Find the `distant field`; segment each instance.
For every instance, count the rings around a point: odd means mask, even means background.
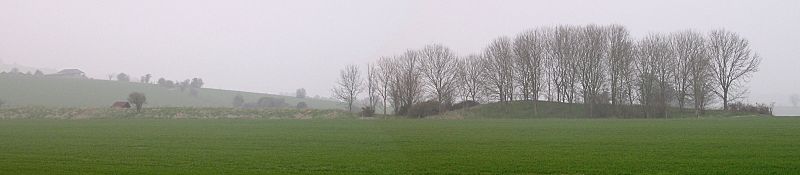
[[[355,119],[360,117],[357,114],[337,109],[295,109],[291,108],[279,109],[247,109],[227,108],[223,107],[219,108],[175,107],[145,108],[139,112],[132,109],[90,108],[60,108],[38,107],[25,107],[21,108],[8,108],[0,109],[0,120],[17,119],[58,119],[77,120],[100,119]]]
[[[147,94],[147,106],[200,107],[231,107],[233,99],[237,94],[241,94],[247,102],[256,102],[260,98],[265,96],[284,98],[288,104],[294,105],[302,101],[307,103],[311,108],[326,109],[343,109],[343,105],[337,102],[314,99],[300,99],[291,97],[254,93],[201,88],[198,97],[191,96],[188,91],[184,92],[174,89],[170,89],[151,84],[124,82],[101,80],[79,79],[6,75],[0,75],[0,98],[7,102],[6,106],[37,106],[60,107],[108,107],[115,101],[125,101],[129,93],[136,91]]]
[[[779,116],[800,116],[800,107],[775,107],[774,110],[774,115]]]
[[[68,120],[29,119],[0,120],[0,174],[794,174],[800,171],[800,118],[779,118],[743,117],[722,119],[636,120],[605,119],[475,120],[282,120],[114,119]]]

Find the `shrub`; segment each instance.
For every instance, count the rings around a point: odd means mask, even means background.
[[[164,79],[165,78],[160,78],[157,80],[157,84],[162,87],[169,88],[173,88],[175,87],[175,83],[173,81]]]
[[[280,98],[267,97],[263,97],[261,98],[260,98],[257,104],[260,108],[284,108],[289,106],[290,105],[286,103],[284,99]]]
[[[425,102],[418,103],[409,108],[406,116],[420,118],[440,114],[442,107],[439,101],[427,101]]]
[[[300,102],[296,104],[296,108],[299,109],[304,109],[308,108],[308,106],[306,102]]]
[[[145,94],[137,92],[132,92],[134,93],[129,94],[128,100],[131,104],[135,105],[137,112],[141,112],[142,107],[146,102],[146,98]]]
[[[297,89],[296,92],[296,98],[306,98],[307,94],[305,89],[303,88],[299,88],[301,89]]]
[[[117,80],[119,81],[128,82],[130,81],[130,77],[126,74],[125,73],[121,73],[117,75]]]
[[[749,104],[740,102],[736,102],[736,103],[729,104],[728,109],[728,110],[732,111],[741,112],[754,113],[768,115],[772,115],[773,111],[772,106],[764,104],[754,103],[756,104]]]
[[[245,102],[245,101],[242,95],[238,94],[234,97],[232,104],[233,104],[233,107],[237,108],[242,107],[242,106]]]
[[[467,100],[460,102],[453,105],[450,109],[451,110],[456,110],[473,107],[479,105],[480,105],[480,103],[475,101],[470,100]]]
[[[397,107],[396,115],[405,116],[409,115],[408,114],[408,111],[410,107],[411,106],[404,105]]]
[[[364,106],[366,107],[362,107],[361,116],[364,117],[373,117],[375,114],[375,109],[373,107],[369,106]]]
[[[193,78],[188,84],[190,87],[195,88],[202,88],[204,84],[203,80],[200,78]]]

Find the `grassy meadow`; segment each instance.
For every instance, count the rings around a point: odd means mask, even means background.
[[[347,120],[175,119],[96,119],[74,120],[44,119],[12,119],[0,120],[0,174],[794,174],[800,171],[800,118],[740,117],[734,118],[685,119],[534,119],[423,120],[394,119],[384,120]]]
[[[102,80],[45,77],[10,75],[0,75],[0,99],[4,100],[7,107],[35,106],[54,107],[110,107],[114,101],[126,101],[128,94],[135,91],[144,93],[148,97],[146,106],[155,107],[231,107],[233,99],[237,94],[241,94],[247,102],[257,102],[260,97],[269,97],[284,98],[289,105],[293,106],[299,102],[306,102],[310,108],[323,109],[344,109],[343,105],[337,102],[307,98],[303,99],[291,97],[257,93],[224,90],[203,88],[199,89],[197,97],[191,96],[188,90],[183,92],[177,89],[170,89],[151,84]]]
[[[5,119],[63,119],[70,120],[93,119],[354,119],[359,117],[357,114],[335,109],[296,109],[292,108],[270,109],[247,109],[223,108],[172,107],[146,108],[137,113],[134,109],[90,108],[59,108],[37,107],[23,107],[21,108],[14,108],[0,109],[0,120]]]

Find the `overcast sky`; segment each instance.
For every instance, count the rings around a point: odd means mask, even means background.
[[[202,77],[208,87],[269,93],[290,92],[303,86],[313,95],[329,96],[339,70],[349,63],[363,65],[380,57],[398,54],[409,48],[419,48],[426,44],[441,43],[464,55],[478,52],[493,38],[505,35],[509,36],[534,27],[562,24],[621,24],[626,26],[636,38],[653,32],[664,33],[688,29],[706,32],[713,29],[725,28],[743,35],[751,41],[752,47],[764,58],[761,67],[750,83],[751,101],[787,103],[789,94],[800,92],[800,0],[710,1],[644,1],[640,0],[622,1],[472,1],[464,0],[442,1],[429,0],[411,1],[338,1],[328,0],[312,1],[294,0],[278,1],[256,0],[252,1],[152,0],[93,0],[0,0],[0,61],[44,68],[80,68],[93,78],[105,78],[108,74],[123,72],[138,76],[148,73],[173,80]]]

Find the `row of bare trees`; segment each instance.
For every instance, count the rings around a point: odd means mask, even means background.
[[[420,49],[406,51],[401,55],[380,58],[376,63],[368,64],[366,84],[368,106],[383,108],[384,113],[391,109],[394,114],[403,114],[414,104],[425,101],[435,101],[447,107],[458,100],[487,102],[532,101],[547,101],[567,103],[584,103],[588,117],[600,117],[609,115],[647,117],[668,117],[671,106],[683,109],[692,108],[698,116],[717,98],[721,100],[723,109],[727,109],[729,103],[742,98],[747,89],[742,86],[757,69],[761,59],[750,47],[748,40],[735,33],[725,30],[715,30],[705,34],[690,30],[663,34],[650,34],[640,39],[633,39],[626,28],[620,25],[586,25],[580,26],[563,25],[552,27],[542,27],[523,32],[513,37],[500,37],[493,40],[481,53],[459,57],[448,47],[438,44],[427,45]],[[362,88],[361,78],[357,66],[352,65],[343,70],[340,82],[334,92],[338,98],[352,105]]]

